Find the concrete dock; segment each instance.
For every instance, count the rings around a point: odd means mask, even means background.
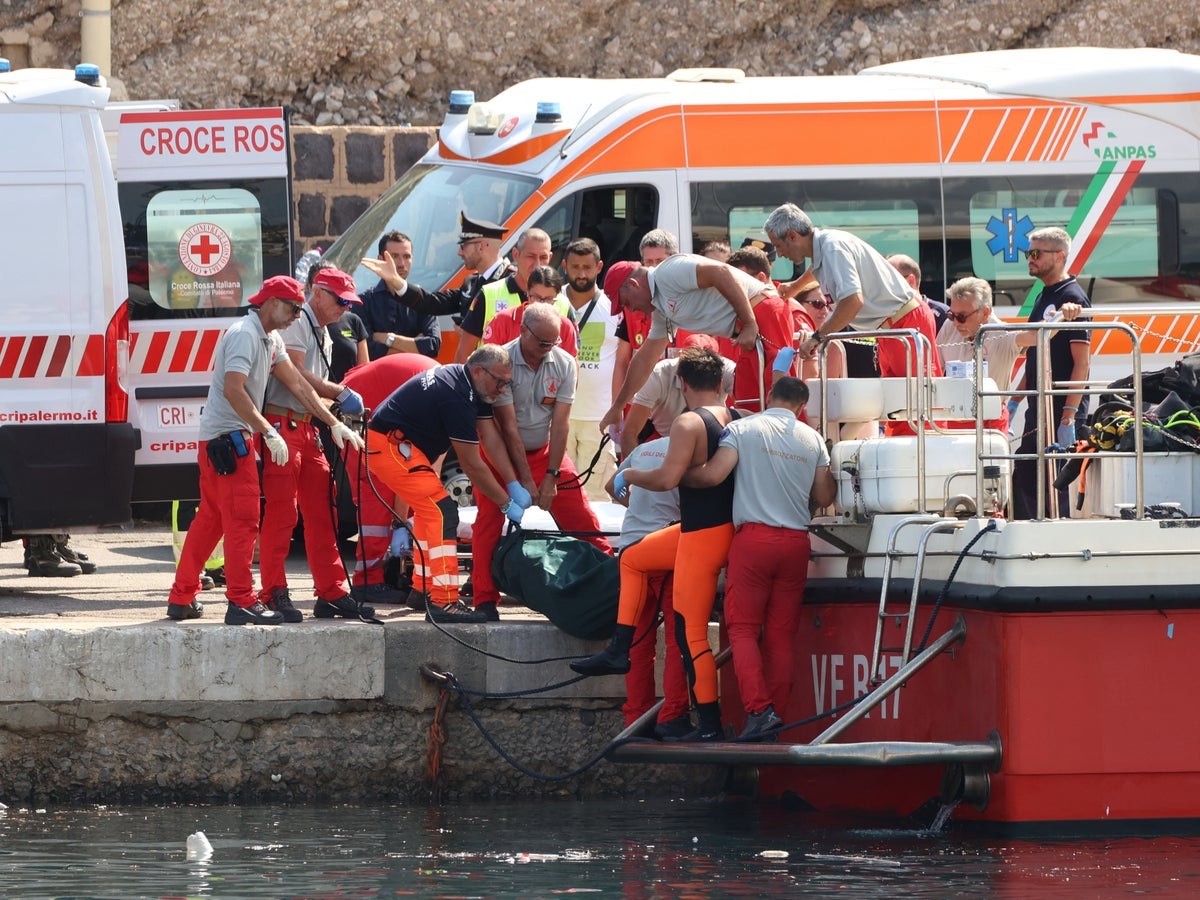
[[[225,626],[222,589],[203,593],[205,618],[180,624],[164,617],[173,570],[170,530],[143,522],[131,529],[76,536],[72,541],[98,564],[97,573],[69,578],[31,578],[23,568],[20,541],[0,546],[0,803],[292,800],[429,800],[549,795],[640,795],[711,789],[719,775],[713,768],[619,766],[603,762],[577,778],[551,782],[521,774],[501,759],[452,695],[439,704],[439,688],[419,675],[422,663],[452,672],[470,690],[498,694],[529,690],[573,678],[565,660],[593,652],[596,646],[573,638],[528,609],[501,606],[501,623],[436,627],[403,606],[380,606],[376,615],[386,624],[311,619],[312,582],[301,553],[287,562],[292,598],[307,615],[300,625]],[[589,679],[532,697],[470,699],[487,731],[522,765],[550,776],[569,771],[600,752],[622,726],[623,678]]]

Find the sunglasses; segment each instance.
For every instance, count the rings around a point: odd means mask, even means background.
[[[277,298],[283,303],[291,309],[291,312],[294,317],[299,316],[303,308],[303,304],[290,301],[281,298]]]
[[[831,309],[835,304],[835,302],[831,300],[802,300],[800,303],[811,306],[815,309]]]
[[[1043,255],[1057,253],[1062,253],[1066,251],[1055,249],[1035,249],[1037,248],[1026,251],[1025,252],[1026,259],[1036,261]]]
[[[316,285],[317,289],[329,294],[334,300],[339,307],[347,308],[353,305],[352,301],[346,300],[329,289],[319,285]]]
[[[522,326],[536,341],[539,346],[544,349],[549,349],[560,345],[563,342],[561,336],[553,340],[545,340],[540,338],[528,326],[523,323]]]
[[[947,315],[950,319],[960,324],[964,324],[973,316],[981,310],[972,310],[971,312],[963,313],[948,312]]]

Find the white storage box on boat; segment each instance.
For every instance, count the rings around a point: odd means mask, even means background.
[[[941,377],[930,379],[932,386],[932,407],[928,414],[930,419],[937,421],[955,420],[974,421],[975,388],[973,379]],[[876,381],[882,388],[882,411],[884,419],[903,420],[907,418],[906,410],[917,408],[915,397],[910,401],[905,378],[883,378]],[[984,420],[998,419],[1001,414],[1001,396],[988,396],[983,398]],[[984,377],[981,387],[984,392],[996,392],[998,388],[994,380]]]
[[[883,393],[880,379],[868,378],[828,379],[826,386],[830,420],[838,422],[866,422],[881,419],[883,412]],[[816,423],[821,415],[821,387],[819,381],[814,379],[808,383],[810,390],[810,399],[805,408],[810,422]]]
[[[1200,515],[1200,454],[1188,452],[1144,453],[1143,499],[1145,504],[1178,503],[1183,511],[1190,516]],[[1087,494],[1093,514],[1106,517],[1120,517],[1119,506],[1134,506],[1136,499],[1136,460],[1131,457],[1110,457],[1102,453],[1096,455],[1087,470]],[[1072,496],[1078,487],[1077,483],[1072,489]]]
[[[998,503],[1002,505],[1008,501],[1011,479],[1011,461],[1004,459],[977,461],[975,431],[949,435],[927,435],[925,439],[925,509],[921,510],[918,500],[917,437],[893,437],[841,442],[834,445],[831,457],[831,467],[838,485],[836,506],[839,512],[861,511],[871,513],[942,512],[947,495],[974,494],[977,466],[995,465],[1000,468]],[[1008,441],[997,432],[985,432],[984,455],[1001,455],[1009,453]],[[950,473],[961,473],[951,480],[947,489],[946,480]]]

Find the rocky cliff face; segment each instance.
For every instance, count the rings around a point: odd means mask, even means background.
[[[540,75],[609,77],[661,75],[679,67],[734,66],[753,74],[844,74],[881,62],[972,50],[1077,45],[1162,47],[1200,53],[1200,23],[1194,0],[1137,3],[1121,0],[667,0],[654,5],[625,0],[553,3],[542,0],[496,0],[488,5],[464,0],[343,0],[249,3],[241,0],[112,0],[113,71],[131,98],[177,97],[190,107],[276,105],[292,107],[298,123],[329,124],[440,123],[451,89],[469,88],[484,100],[514,82]],[[79,61],[80,0],[0,0],[0,51],[17,65],[70,66]]]

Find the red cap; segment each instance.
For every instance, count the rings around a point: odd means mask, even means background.
[[[247,299],[247,303],[254,306],[260,306],[269,299],[276,298],[303,304],[306,300],[302,285],[295,279],[289,276],[273,276],[265,281],[259,291]]]
[[[623,260],[615,263],[609,267],[605,275],[604,292],[609,299],[614,313],[620,308],[619,292],[621,287],[630,275],[641,263],[633,261]]]
[[[313,280],[313,286],[320,286],[330,291],[343,300],[355,304],[361,304],[361,300],[357,295],[353,278],[348,274],[339,269],[331,267],[319,270]]]

